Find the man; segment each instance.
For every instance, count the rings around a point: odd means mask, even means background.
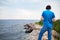
[[[55,21],[55,16],[53,12],[51,11],[49,10],[51,10],[51,6],[49,5],[47,5],[46,8],[45,12],[44,10],[42,14],[41,20],[43,20],[43,27],[40,32],[39,35],[38,40],[42,40],[42,37],[45,32],[48,31],[48,40],[51,40],[52,38],[52,29],[53,23],[51,22]]]

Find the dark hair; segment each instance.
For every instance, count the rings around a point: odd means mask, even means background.
[[[46,7],[47,10],[50,10],[51,8],[50,4],[49,6],[48,4]]]

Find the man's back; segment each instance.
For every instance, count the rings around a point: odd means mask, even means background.
[[[52,20],[55,16],[53,12],[49,10],[45,10],[47,11],[43,11],[42,15],[44,19],[43,24],[44,22],[44,26],[48,26],[48,27],[52,28]]]

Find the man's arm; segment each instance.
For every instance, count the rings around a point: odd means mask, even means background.
[[[56,21],[55,18],[55,14],[53,13],[52,19],[53,17],[52,21],[55,22]]]
[[[44,20],[43,16],[41,16],[41,20]]]

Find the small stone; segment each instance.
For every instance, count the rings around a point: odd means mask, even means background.
[[[44,40],[48,40],[47,36],[43,36],[42,39]]]

